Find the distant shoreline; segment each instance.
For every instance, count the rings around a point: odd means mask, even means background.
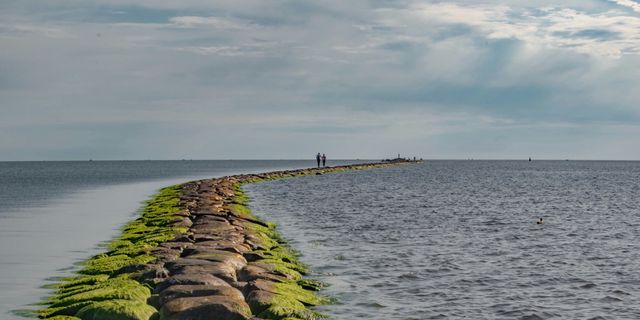
[[[71,160],[0,160],[0,163],[42,163],[95,162],[172,162],[191,161],[195,162],[220,161],[234,161],[249,162],[272,161],[301,161],[310,162],[310,159],[118,159],[75,159]],[[493,159],[487,158],[427,158],[429,159],[415,160],[416,162],[425,161],[520,161],[527,162],[528,158]],[[572,158],[560,159],[535,158],[531,157],[533,161],[556,161],[593,162],[639,162],[640,159],[576,159]],[[330,159],[333,161],[359,161],[377,163],[381,161],[378,159]],[[405,160],[413,163],[414,160]]]

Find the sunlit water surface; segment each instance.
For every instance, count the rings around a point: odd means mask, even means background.
[[[319,308],[334,319],[640,319],[640,162],[508,161],[430,161],[423,164],[271,181],[246,186],[252,199],[253,210],[262,217],[277,223],[281,232],[302,255],[302,260],[313,268],[313,277],[330,285],[322,293],[336,298],[339,303]],[[546,221],[542,226],[535,223],[540,216]]]

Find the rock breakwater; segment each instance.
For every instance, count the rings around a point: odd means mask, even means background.
[[[247,206],[247,198],[241,188],[242,184],[291,177],[322,174],[334,172],[377,168],[400,164],[395,163],[374,163],[240,175],[196,181],[163,189],[143,209],[141,217],[125,226],[122,235],[110,243],[108,251],[85,262],[78,276],[64,279],[55,286],[55,295],[46,301],[48,308],[37,311],[40,318],[60,320],[95,319],[174,320],[225,319],[317,319],[323,316],[310,308],[328,301],[316,293],[323,285],[303,277],[308,269],[298,261],[296,254],[277,233],[273,224],[261,221],[252,214]]]

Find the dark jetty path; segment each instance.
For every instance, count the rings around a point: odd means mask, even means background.
[[[247,207],[247,198],[241,190],[242,184],[290,177],[313,175],[352,170],[370,169],[414,162],[410,161],[395,161],[383,163],[369,163],[330,167],[280,171],[258,174],[239,175],[196,181],[163,189],[155,198],[148,202],[141,217],[125,226],[123,234],[109,245],[110,250],[87,261],[79,276],[65,279],[55,285],[56,294],[46,301],[48,308],[38,311],[39,318],[65,320],[81,319],[184,320],[216,319],[221,320],[272,319],[317,319],[323,317],[310,307],[329,302],[315,292],[321,288],[321,283],[304,278],[307,268],[298,261],[295,253],[280,237],[273,224],[264,222],[253,216]]]

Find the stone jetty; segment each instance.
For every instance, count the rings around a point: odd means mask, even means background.
[[[273,224],[264,222],[255,217],[247,207],[247,199],[241,188],[242,184],[297,176],[318,175],[335,172],[378,168],[414,161],[387,163],[369,163],[330,167],[279,171],[257,174],[248,174],[196,181],[165,189],[145,206],[142,217],[124,227],[122,235],[109,245],[110,250],[87,261],[79,276],[66,279],[56,285],[56,294],[47,301],[49,307],[38,312],[40,318],[63,320],[81,319],[190,320],[211,319],[226,320],[271,319],[317,319],[323,317],[310,307],[326,303],[326,299],[316,294],[322,284],[304,277],[308,269],[298,261],[294,251],[280,238]]]

